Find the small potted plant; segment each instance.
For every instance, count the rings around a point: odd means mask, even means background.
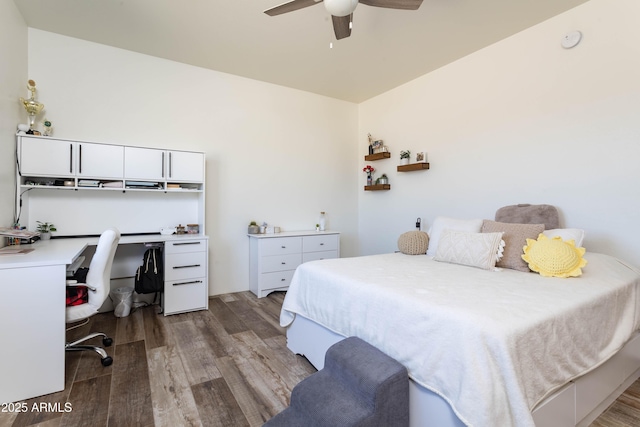
[[[251,221],[248,227],[248,234],[259,234],[260,230],[260,228],[255,221]]]
[[[404,150],[400,152],[400,163],[401,165],[405,165],[409,164],[410,160],[411,152],[408,150]]]
[[[43,240],[49,240],[51,237],[51,232],[57,231],[57,230],[54,224],[46,222],[37,221],[37,231],[40,232],[40,239]]]

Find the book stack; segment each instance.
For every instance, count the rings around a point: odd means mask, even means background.
[[[126,181],[126,185],[125,183],[126,188],[135,189],[159,189],[163,188],[161,184],[156,182],[138,181]]]

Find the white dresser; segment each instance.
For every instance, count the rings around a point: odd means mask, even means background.
[[[295,270],[302,263],[317,260],[335,258],[340,257],[340,233],[332,231],[317,232],[313,231],[299,231],[268,234],[248,234],[250,241],[250,290],[260,298],[267,296],[270,292],[286,290],[289,286]]]

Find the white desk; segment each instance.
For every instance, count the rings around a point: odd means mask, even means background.
[[[30,253],[14,255],[0,255],[0,403],[13,402],[63,390],[65,378],[65,291],[66,267],[81,255],[87,246],[97,244],[98,238],[76,238],[54,239],[20,247],[36,249]],[[122,236],[119,244],[178,241],[182,239],[206,239],[205,235],[146,235]],[[96,359],[96,369],[102,367]]]

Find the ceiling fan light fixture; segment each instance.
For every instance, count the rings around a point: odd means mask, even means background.
[[[333,16],[342,17],[350,15],[356,8],[358,4],[358,0],[324,0],[324,4],[327,11]]]

